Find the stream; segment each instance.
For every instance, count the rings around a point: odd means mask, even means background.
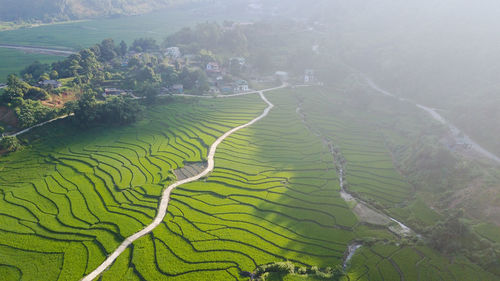
[[[353,210],[360,220],[366,222],[378,225],[386,226],[393,233],[401,237],[420,236],[403,223],[372,207],[367,203],[355,197],[346,189],[347,183],[345,177],[345,159],[338,150],[334,147],[333,143],[318,130],[312,127],[306,120],[306,116],[302,110],[302,106],[303,102],[301,101],[297,107],[296,112],[300,117],[305,126],[316,136],[319,137],[328,148],[334,159],[340,186],[340,196],[347,204],[354,203],[355,207]],[[343,266],[344,271],[347,268],[348,264],[355,254],[363,245],[359,242],[352,242],[348,247],[344,255]],[[368,213],[372,217],[368,219],[363,217],[359,212]]]

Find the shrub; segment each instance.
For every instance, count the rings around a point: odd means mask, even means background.
[[[307,268],[304,267],[300,267],[297,271],[297,273],[303,275],[307,274]]]
[[[16,151],[21,148],[21,146],[17,138],[12,136],[5,136],[0,142],[0,149],[10,152]]]

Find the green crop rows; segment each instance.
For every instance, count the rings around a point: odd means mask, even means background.
[[[411,189],[394,169],[389,155],[378,135],[359,119],[347,119],[324,105],[323,99],[334,105],[337,100],[316,90],[299,89],[267,93],[268,97],[276,106],[265,119],[230,136],[217,148],[214,171],[207,178],[181,186],[173,192],[167,216],[162,224],[128,248],[102,276],[102,280],[249,280],[240,276],[240,271],[253,271],[257,266],[271,262],[289,260],[299,265],[325,267],[341,264],[348,245],[355,240],[377,238],[380,242],[362,247],[351,263],[346,280],[401,280],[463,280],[474,280],[472,276],[480,276],[484,280],[495,280],[464,259],[457,259],[453,264],[424,246],[395,246],[396,237],[386,229],[362,224],[339,195],[339,183],[333,158],[323,140],[314,133],[319,130],[340,147],[347,160],[348,178],[352,189],[366,197],[386,205],[399,204],[411,196]],[[260,115],[266,105],[256,95],[229,99],[179,99],[172,103],[150,108],[144,120],[130,127],[118,128],[95,128],[83,132],[60,123],[41,128],[26,136],[33,147],[0,159],[0,274],[9,280],[78,280],[98,266],[122,240],[150,223],[155,215],[161,190],[175,179],[172,171],[186,164],[204,161],[211,143],[223,133]],[[307,126],[297,112],[300,105],[308,120],[317,121],[318,129]],[[378,201],[377,188],[389,195]]]
[[[43,280],[77,280],[95,268],[126,237],[136,232],[153,220],[162,188],[173,180],[171,170],[183,165],[184,161],[197,162],[205,159],[209,145],[218,137],[231,128],[247,122],[259,114],[265,105],[256,97],[247,97],[224,102],[208,101],[179,101],[170,105],[151,108],[145,119],[134,126],[114,129],[97,128],[82,132],[60,123],[38,129],[29,136],[33,147],[0,159],[0,255],[10,257],[1,259],[2,269],[14,281],[19,273],[23,280],[41,280],[39,276],[45,276]]]
[[[296,100],[297,106],[301,108],[310,129],[328,140],[338,147],[346,160],[346,174],[349,190],[364,199],[381,207],[389,209],[404,203],[412,197],[412,188],[394,168],[389,150],[385,147],[383,135],[379,131],[381,122],[387,117],[371,111],[361,111],[351,104],[354,100],[349,96],[337,93],[326,92],[322,89],[311,88],[291,91],[290,95]],[[351,261],[345,280],[497,280],[494,276],[462,257],[456,257],[453,262],[427,247],[423,246],[398,246],[385,242],[380,242],[372,246],[363,246]],[[357,237],[385,238],[381,232],[374,233],[359,225],[355,230]],[[410,208],[421,216],[425,213],[429,220],[436,220],[436,214],[427,209],[423,209],[416,200]]]

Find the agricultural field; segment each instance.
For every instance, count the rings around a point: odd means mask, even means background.
[[[156,39],[158,43],[162,43],[165,38],[172,33],[177,31],[184,27],[192,26],[200,22],[229,20],[234,19],[245,20],[251,18],[242,9],[240,13],[226,13],[223,8],[209,4],[198,3],[194,5],[183,5],[143,15],[65,22],[29,27],[24,27],[17,29],[0,31],[0,43],[5,44],[28,46],[35,46],[78,50],[89,47],[108,38],[112,38],[119,43],[122,39],[129,44],[139,38],[148,37]],[[36,60],[47,63],[57,61],[61,58],[34,54],[25,54],[21,52],[0,48],[0,82],[5,81],[6,74],[17,73],[22,69]]]
[[[129,44],[136,39],[146,37],[154,38],[160,43],[170,34],[179,30],[184,27],[192,26],[197,23],[209,21],[238,20],[243,21],[252,17],[245,13],[244,9],[239,12],[226,13],[226,8],[210,3],[202,3],[187,4],[160,10],[147,14],[141,15],[116,17],[101,19],[64,22],[20,29],[0,31],[0,43],[7,44],[52,47],[63,47],[77,50],[88,47],[107,38],[112,38],[118,41],[123,40]]]
[[[39,129],[24,137],[30,140],[31,146],[22,151],[0,158],[0,245],[0,255],[10,257],[2,260],[2,268],[12,276],[9,280],[17,280],[16,275],[21,274],[24,280],[39,280],[40,276],[45,276],[46,280],[77,280],[93,269],[127,236],[137,231],[150,222],[155,214],[160,194],[164,186],[173,180],[172,171],[187,162],[200,162],[206,157],[208,146],[228,129],[247,122],[260,113],[265,104],[255,97],[229,100],[224,103],[213,101],[180,101],[167,105],[152,107],[145,119],[133,126],[113,129],[103,128],[90,129],[83,132],[61,122]]]
[[[399,237],[387,229],[361,222],[340,195],[340,187],[334,159],[325,142],[327,138],[341,148],[347,162],[347,177],[351,188],[365,198],[377,201],[376,189],[395,195],[380,203],[388,208],[410,199],[412,191],[393,167],[387,150],[371,127],[365,125],[369,112],[349,118],[337,111],[340,104],[348,113],[347,97],[315,89],[284,89],[265,94],[275,106],[266,118],[229,136],[217,149],[214,171],[204,179],[181,186],[173,192],[167,215],[161,225],[128,248],[102,276],[102,280],[250,280],[240,275],[242,271],[254,271],[258,266],[278,261],[290,261],[299,266],[325,268],[329,266],[342,265],[348,246],[355,241],[372,241],[360,249],[348,265],[345,280],[472,280],[496,280],[462,257],[452,262],[427,247],[416,244],[400,243]],[[174,170],[206,160],[207,148],[223,133],[260,115],[266,104],[256,95],[222,99],[178,99],[166,105],[157,105],[149,109],[144,119],[135,125],[119,128],[94,128],[83,132],[61,122],[38,129],[25,136],[32,145],[23,151],[0,158],[0,273],[9,280],[41,280],[78,280],[94,269],[127,237],[152,222],[162,189],[175,180]],[[319,280],[314,277],[282,276],[278,280]],[[318,127],[310,126],[310,120],[318,120]],[[347,124],[354,124],[354,129],[346,131]]]
[[[0,83],[6,82],[8,75],[13,74],[18,74],[25,67],[35,61],[39,61],[43,63],[51,63],[57,61],[61,59],[61,57],[48,55],[37,54],[27,53],[17,50],[8,49],[0,48]]]

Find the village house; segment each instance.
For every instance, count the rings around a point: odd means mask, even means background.
[[[241,66],[244,66],[246,63],[246,59],[242,57],[234,57],[230,59],[231,64],[234,60],[235,61]]]
[[[182,55],[179,48],[177,47],[170,47],[168,48],[167,48],[164,55],[169,58],[172,59],[179,59]]]
[[[173,93],[180,94],[182,94],[184,92],[184,88],[183,84],[174,84],[171,88]]]
[[[283,82],[288,81],[289,77],[289,74],[286,72],[282,71],[279,71],[275,72],[275,77],[279,80]]]
[[[121,67],[127,67],[129,63],[129,58],[125,57],[123,59],[122,57],[121,63]]]
[[[305,72],[304,79],[304,83],[314,83],[315,81],[315,74],[314,70],[310,69],[306,69]]]
[[[3,88],[7,87],[7,84],[0,83],[0,89],[4,89]]]
[[[220,73],[221,71],[220,65],[218,63],[214,62],[211,62],[207,64],[206,69],[207,72],[216,73]]]
[[[209,89],[209,93],[212,94],[219,94],[221,92],[217,87],[211,86]]]
[[[231,93],[235,92],[234,91],[234,87],[233,86],[228,84],[229,85],[223,85],[220,89],[221,92],[226,94]]]
[[[63,84],[56,80],[42,80],[44,81],[40,81],[39,84],[41,86],[47,87],[58,88],[62,86],[62,85]]]
[[[247,81],[245,80],[239,80],[234,83],[233,92],[236,93],[240,93],[249,91],[249,86]]]
[[[123,95],[127,94],[126,91],[120,89],[114,88],[106,88],[104,94],[103,92],[103,96],[116,96]]]

